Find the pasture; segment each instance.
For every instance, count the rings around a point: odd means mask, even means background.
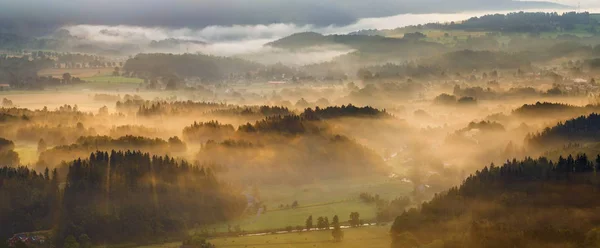
[[[211,230],[215,229],[219,232],[227,232],[229,226],[239,225],[243,231],[252,232],[273,229],[280,229],[288,227],[304,226],[308,216],[313,215],[313,223],[320,216],[332,219],[334,215],[338,215],[341,222],[348,221],[350,212],[358,212],[361,219],[366,221],[373,220],[377,215],[376,205],[363,203],[359,198],[359,193],[379,194],[381,198],[388,200],[408,195],[413,188],[411,183],[404,182],[396,178],[392,179],[387,177],[377,176],[371,177],[355,178],[308,184],[296,187],[284,185],[259,189],[261,201],[267,208],[267,212],[255,213],[249,213],[245,218],[238,220],[211,226]],[[298,207],[290,208],[294,201],[298,201]]]
[[[389,247],[391,241],[388,233],[390,228],[387,224],[386,226],[375,226],[356,228],[343,229],[344,233],[344,239],[340,242],[334,242],[331,235],[331,230],[292,233],[255,236],[227,237],[210,239],[209,241],[217,247],[236,247],[255,248],[272,247],[295,248],[313,248],[317,247],[338,248],[353,248],[376,247]],[[135,247],[138,248],[179,248],[182,242],[171,242],[169,243]]]

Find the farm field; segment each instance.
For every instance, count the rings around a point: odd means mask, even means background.
[[[50,76],[60,78],[64,73],[68,73],[75,77],[84,78],[105,75],[110,75],[115,68],[108,67],[106,68],[56,68],[44,69],[38,72],[38,76]]]
[[[114,83],[127,83],[138,84],[143,82],[143,79],[138,78],[134,78],[118,76],[102,75],[98,75],[100,76],[85,77],[81,79],[87,82],[95,82]]]
[[[353,248],[376,247],[389,247],[391,241],[389,237],[389,225],[384,226],[372,226],[368,227],[344,229],[344,239],[340,242],[333,242],[330,230],[294,233],[278,234],[258,236],[229,237],[210,239],[209,241],[217,247],[236,247],[259,248],[265,247],[304,248],[324,247],[331,248]],[[182,242],[172,242],[170,243],[160,244],[145,246],[139,246],[135,248],[178,248]]]
[[[361,219],[372,219],[376,217],[376,208],[374,204],[366,204],[356,200],[343,202],[325,203],[312,206],[299,207],[294,209],[274,210],[269,210],[265,213],[253,215],[238,221],[231,221],[224,224],[214,226],[218,232],[226,232],[229,226],[239,225],[243,231],[252,232],[271,229],[282,228],[289,226],[295,227],[305,225],[305,220],[312,215],[315,220],[320,216],[327,217],[331,220],[334,215],[338,215],[341,222],[348,221],[350,212],[359,212]]]
[[[51,69],[45,69],[38,72],[38,75],[43,76],[51,76],[57,78],[61,78],[64,73],[69,73],[73,77],[77,77],[86,82],[81,84],[74,84],[65,86],[53,87],[57,90],[100,90],[113,91],[136,90],[144,80],[138,78],[134,78],[118,76],[112,76],[113,68],[79,68],[71,69],[61,68],[59,69],[53,68]]]
[[[360,193],[378,194],[383,199],[390,200],[408,195],[412,190],[412,184],[404,182],[399,179],[391,179],[387,177],[365,177],[346,180],[334,180],[324,184],[310,184],[299,187],[285,186],[271,187],[260,191],[262,203],[268,207],[266,213],[249,214],[247,218],[212,226],[209,230],[214,228],[219,232],[226,232],[229,226],[239,225],[242,230],[250,232],[272,229],[281,229],[290,226],[294,227],[305,224],[305,220],[312,214],[314,220],[320,216],[331,218],[337,214],[342,222],[348,221],[350,212],[358,212],[361,219],[368,221],[376,218],[377,210],[375,205],[361,202],[358,197]],[[298,202],[298,208],[288,208],[294,201]]]
[[[272,229],[282,229],[288,227],[304,226],[308,216],[312,215],[314,222],[320,216],[327,217],[331,220],[334,215],[338,215],[343,226],[348,221],[350,212],[359,212],[361,219],[367,221],[375,218],[377,213],[375,205],[361,202],[358,198],[360,193],[365,192],[372,194],[378,194],[384,199],[391,199],[408,195],[412,190],[412,184],[397,179],[391,179],[387,177],[366,177],[349,180],[333,180],[325,184],[309,184],[299,187],[286,186],[272,187],[259,191],[267,208],[267,212],[259,214],[250,214],[245,218],[238,220],[206,227],[208,231],[227,232],[229,227],[239,225],[242,230],[248,232],[257,232]],[[332,242],[330,231],[317,231],[283,234],[274,234],[259,236],[227,238],[217,238],[210,241],[218,247],[365,247],[373,243],[377,247],[389,247],[388,226],[370,226],[360,228],[344,229],[346,239],[340,243]],[[142,246],[136,248],[171,248],[180,246],[182,242],[166,242],[168,243]],[[290,204],[294,201],[298,201],[298,207],[280,209],[279,205]],[[118,246],[110,246],[115,248],[120,247],[137,247],[133,245],[124,245]],[[192,229],[189,233],[194,234],[197,230]]]

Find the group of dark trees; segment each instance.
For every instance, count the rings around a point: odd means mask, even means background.
[[[280,106],[271,106],[264,105],[260,106],[247,106],[241,107],[239,106],[222,109],[213,110],[207,114],[212,115],[219,117],[244,116],[258,116],[262,118],[266,116],[285,115],[294,113],[286,107]]]
[[[540,133],[528,135],[526,139],[527,143],[534,148],[551,147],[555,145],[573,142],[596,142],[600,141],[600,114],[593,113],[587,116],[582,116],[562,122],[559,122],[556,126],[546,128]]]
[[[464,128],[457,131],[457,133],[463,133],[475,129],[485,132],[501,132],[505,131],[505,127],[501,124],[496,122],[488,121],[481,121],[479,122],[470,122],[467,127]]]
[[[476,104],[477,104],[477,98],[469,96],[463,96],[459,98],[456,97],[456,96],[443,93],[434,98],[433,102],[438,105],[451,106],[472,106]]]
[[[161,136],[162,132],[161,134],[158,129],[154,128],[147,127],[142,125],[122,125],[120,126],[116,126],[112,127],[109,131],[109,136],[115,138],[123,137],[128,135],[133,136],[152,137]]]
[[[134,106],[141,103],[137,112],[137,116],[143,116],[147,117],[167,115],[178,115],[201,114],[211,111],[228,107],[227,104],[211,102],[176,101],[175,102],[157,101],[127,101],[123,103],[117,101],[117,108],[126,109],[132,105]]]
[[[246,200],[238,190],[218,181],[210,168],[191,164],[183,160],[178,161],[168,156],[155,156],[137,151],[113,151],[109,152],[99,151],[91,153],[87,159],[77,159],[67,164],[68,172],[65,177],[60,178],[57,170],[38,173],[24,167],[0,167],[0,195],[3,200],[0,206],[0,218],[3,228],[0,228],[0,239],[3,243],[15,233],[52,230],[46,234],[48,247],[89,247],[93,244],[101,244],[127,242],[146,243],[160,241],[168,237],[186,237],[186,231],[195,226],[206,225],[235,218],[242,214],[246,206]]]
[[[167,140],[156,138],[150,138],[128,135],[117,138],[113,138],[108,136],[82,136],[75,141],[75,143],[68,145],[60,145],[44,151],[40,155],[38,161],[38,167],[54,167],[59,165],[63,161],[69,161],[80,157],[84,157],[96,150],[131,150],[135,149],[154,154],[175,153],[184,152],[187,148],[186,144],[181,141],[177,136],[173,137]]]
[[[561,103],[543,102],[537,102],[534,104],[526,104],[512,111],[512,114],[521,118],[541,118],[560,119],[571,118],[596,112],[600,109],[600,105],[594,105],[578,106]]]
[[[413,58],[422,56],[426,57],[431,56],[444,50],[443,46],[437,43],[429,42],[410,36],[400,39],[380,36],[358,35],[322,35],[318,33],[309,32],[299,33],[266,44],[269,46],[294,50],[300,50],[313,47],[334,46],[346,46],[357,50],[346,56],[353,57],[360,57],[366,59],[371,55],[379,55],[387,53],[396,56],[401,56],[407,58]]]
[[[182,136],[184,140],[188,141],[199,142],[203,143],[209,140],[213,140],[218,141],[231,136],[235,131],[234,127],[230,124],[223,124],[216,121],[211,121],[207,122],[195,122],[190,126],[184,127]]]
[[[0,166],[15,166],[19,165],[19,155],[14,150],[14,143],[10,140],[5,139],[0,137]]]
[[[206,240],[205,238],[200,235],[194,235],[183,241],[182,244],[181,248],[215,248],[216,246],[207,241]]]
[[[238,216],[245,209],[246,202],[241,194],[217,181],[210,169],[193,165],[185,161],[177,161],[168,156],[162,157],[134,151],[114,151],[110,152],[95,152],[86,160],[78,159],[70,163],[64,191],[61,219],[57,235],[59,239],[71,235],[78,236],[85,233],[95,242],[116,242],[147,241],[170,234],[179,235],[190,227],[213,223]]]
[[[369,106],[362,107],[358,107],[351,104],[346,105],[338,106],[330,106],[325,108],[315,107],[315,109],[307,108],[300,116],[308,120],[314,120],[329,119],[346,117],[357,118],[365,117],[378,118],[388,118],[393,117],[384,110],[380,110]]]
[[[328,217],[318,217],[316,225],[313,221],[313,216],[311,215],[305,220],[305,226],[306,230],[310,230],[314,228],[318,230],[327,229],[325,230],[333,229],[332,235],[336,241],[340,241],[343,237],[343,233],[341,230],[341,226],[339,218],[336,214],[330,224]],[[350,216],[351,218],[354,217],[358,218],[359,214],[357,212],[353,212]],[[352,223],[353,219],[348,222]]]
[[[60,146],[47,150],[48,145],[44,139],[39,139],[38,148],[42,158],[53,158],[57,164],[61,160],[76,159],[51,173],[47,168],[43,174],[24,167],[18,167],[19,160],[12,141],[0,138],[0,196],[2,200],[0,207],[0,241],[0,248],[8,238],[17,233],[52,230],[43,235],[48,237],[48,247],[90,247],[94,244],[129,242],[149,243],[168,237],[183,237],[188,229],[194,226],[210,224],[238,217],[246,207],[246,200],[238,190],[217,181],[210,168],[174,159],[168,156],[160,157],[136,151],[89,152],[98,149],[105,150],[116,149],[121,150],[146,148],[155,152],[180,151],[186,147],[177,137],[165,140],[129,136],[113,139],[107,136],[82,136],[71,146]],[[47,111],[21,111],[17,109],[5,109],[12,113],[30,114],[33,119]],[[185,241],[189,247],[215,247],[205,242]],[[65,105],[65,110],[72,114],[78,112]],[[61,119],[58,115],[50,117]],[[88,156],[88,159],[77,159]]]
[[[259,133],[269,133],[269,132],[294,135],[306,133],[311,131],[317,133],[319,132],[319,128],[314,125],[307,124],[308,121],[300,116],[296,115],[289,115],[281,116],[277,116],[267,117],[263,119],[258,121],[254,124],[248,123],[244,125],[241,125],[238,129],[239,132],[253,133],[261,132]]]
[[[599,244],[594,230],[600,225],[600,217],[596,209],[598,202],[597,188],[600,182],[597,172],[600,168],[600,158],[593,162],[584,154],[579,154],[574,159],[571,155],[566,159],[561,157],[557,162],[553,162],[544,157],[538,159],[526,158],[522,161],[512,160],[499,167],[492,164],[469,177],[459,186],[437,195],[418,209],[411,209],[397,217],[391,229],[393,240],[393,247],[412,247],[406,244],[415,241],[421,244],[440,244],[444,247],[542,247],[550,245],[567,246],[595,247]]]
[[[46,169],[44,173],[38,173],[25,167],[6,167],[3,165],[0,169],[0,195],[2,202],[0,205],[0,223],[2,223],[2,228],[0,228],[0,247],[4,247],[2,244],[15,233],[28,232],[38,230],[47,230],[53,228],[58,220],[61,205],[60,203],[59,180],[57,170],[50,171]]]
[[[163,77],[171,75],[176,75],[180,77],[197,77],[203,80],[209,81],[218,81],[227,79],[235,76],[243,78],[247,72],[253,71],[262,67],[262,65],[240,59],[234,58],[219,57],[199,54],[184,54],[180,55],[168,54],[138,54],[134,58],[128,59],[122,69],[127,72],[132,72],[140,76],[150,78]]]
[[[351,212],[349,217],[350,217],[349,223],[351,227],[357,227],[362,225],[364,221],[360,220],[360,214],[357,212]]]
[[[507,32],[520,32],[535,33],[544,32],[567,31],[574,30],[577,25],[590,25],[594,30],[598,24],[598,20],[594,19],[588,12],[568,12],[561,14],[556,13],[532,12],[514,12],[516,13],[486,15],[479,17],[473,17],[463,22],[453,23],[446,25],[440,25],[439,27],[447,29],[476,30],[496,31]]]
[[[115,67],[119,67],[124,64],[121,62],[108,61],[105,57],[94,55],[89,54],[69,53],[55,54],[56,59],[57,67],[72,68],[98,68]]]
[[[598,66],[594,59],[600,55],[600,45],[591,45],[586,41],[575,37],[575,40],[544,39],[533,37],[510,36],[511,42],[505,47],[497,46],[493,48],[477,49],[477,46],[467,45],[460,47],[448,48],[447,51],[430,56],[416,59],[410,62],[397,62],[382,64],[380,63],[361,68],[356,71],[356,76],[363,81],[383,81],[393,79],[439,79],[473,81],[482,80],[482,81],[499,79],[499,71],[517,71],[514,73],[506,74],[502,76],[512,75],[516,79],[525,77],[527,71],[531,71],[534,63],[561,58],[585,58],[584,63],[567,65],[566,71],[574,75],[582,75],[583,70],[597,70]],[[543,78],[559,82],[564,79],[554,71],[546,72],[541,71]],[[536,46],[524,46],[524,44],[535,43]],[[488,37],[495,41],[496,37]]]
[[[12,88],[43,88],[43,85],[53,83],[53,80],[43,77],[38,77],[37,72],[42,69],[47,68],[52,66],[52,61],[47,59],[43,60],[35,60],[31,61],[26,58],[11,57],[9,58],[0,58],[0,81],[8,83]],[[57,83],[60,84],[60,79]]]

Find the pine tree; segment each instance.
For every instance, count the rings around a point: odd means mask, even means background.
[[[308,231],[309,230],[313,228],[313,218],[311,214],[307,219],[305,223],[305,225]]]

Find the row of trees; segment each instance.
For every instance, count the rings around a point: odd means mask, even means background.
[[[331,223],[329,222],[328,217],[319,217],[318,216],[316,225],[317,226],[313,225],[313,219],[312,215],[307,218],[307,219],[305,223],[306,229],[306,230],[310,230],[314,228],[319,229],[325,229],[327,230],[332,229],[332,236],[336,242],[340,242],[343,239],[344,235],[343,231],[341,229],[339,218],[337,215],[334,216]],[[353,217],[354,211],[351,215],[351,219]]]
[[[230,108],[213,110],[207,114],[211,115],[220,116],[226,117],[235,116],[258,116],[263,117],[267,116],[284,115],[293,114],[287,107],[273,106],[268,106],[264,105],[262,106],[248,106],[240,107],[238,106]]]
[[[208,102],[179,101],[173,102],[159,101],[155,102],[149,101],[142,102],[136,101],[127,101],[123,103],[117,101],[117,108],[122,108],[127,109],[129,105],[135,105],[142,103],[137,111],[137,116],[143,116],[147,117],[169,115],[179,115],[202,114],[213,110],[226,108],[228,105],[220,103]]]
[[[305,224],[306,230],[310,230],[314,228],[319,229],[329,229],[332,227],[335,229],[340,227],[340,223],[339,218],[337,215],[334,216],[330,224],[328,217],[318,217],[316,225],[313,221],[313,216],[311,215],[306,219]],[[360,218],[360,214],[357,212],[351,212],[349,216],[349,220],[348,222],[351,227],[357,227],[362,226],[363,222]]]
[[[314,110],[310,108],[305,109],[303,113],[300,114],[300,116],[308,120],[312,120],[329,119],[346,117],[357,118],[365,117],[378,118],[388,118],[393,117],[384,110],[380,110],[376,108],[370,106],[358,107],[351,104],[347,105],[337,106],[330,106],[325,108],[315,107]]]

